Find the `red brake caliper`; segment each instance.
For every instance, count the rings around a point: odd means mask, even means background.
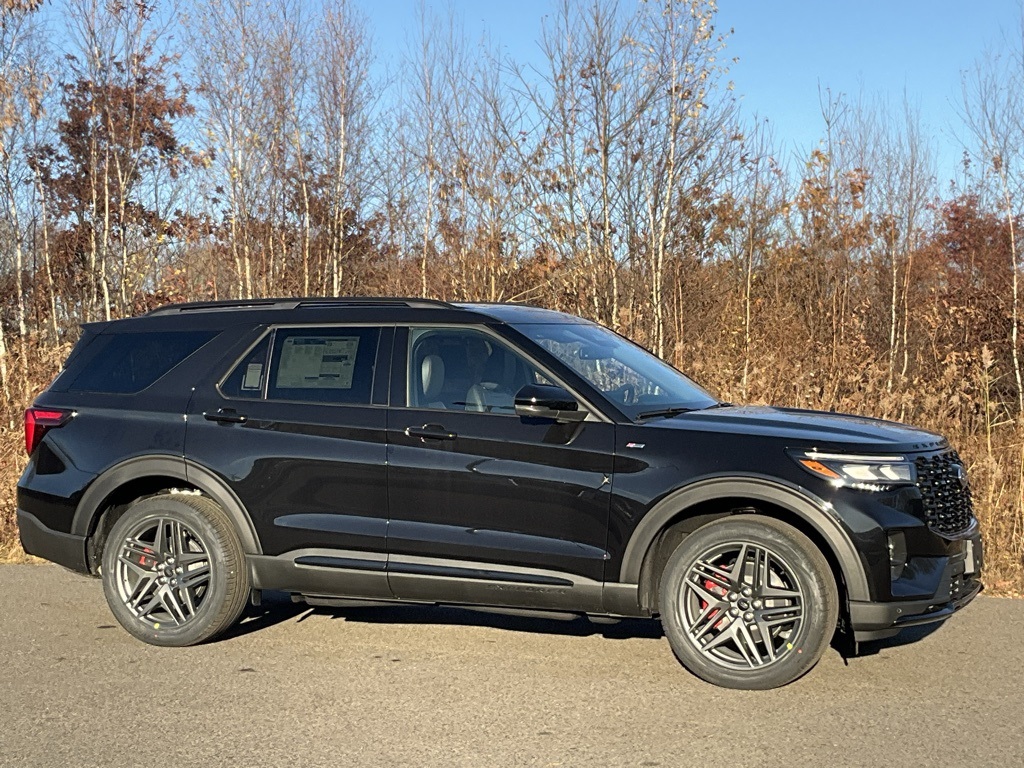
[[[139,561],[139,566],[146,567],[146,559],[145,555],[141,555]],[[151,549],[144,547],[143,550],[146,554],[151,554],[154,552]],[[153,561],[155,564],[155,557]]]
[[[724,595],[727,591],[719,585],[710,580],[705,580],[704,585],[705,589],[714,594]],[[725,618],[723,617],[712,627],[716,630],[720,629],[725,622]],[[714,619],[720,612],[719,609],[714,609],[708,618]],[[702,600],[701,605],[702,610],[706,608],[708,604],[707,602]]]

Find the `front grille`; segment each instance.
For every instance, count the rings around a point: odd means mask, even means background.
[[[974,519],[971,494],[960,458],[954,451],[947,451],[939,454],[918,457],[916,461],[917,485],[922,495],[925,517],[930,528],[941,534],[956,534],[968,528]]]

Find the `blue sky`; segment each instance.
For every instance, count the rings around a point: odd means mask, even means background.
[[[927,135],[934,137],[938,151],[939,179],[943,184],[954,175],[960,156],[956,111],[960,97],[960,75],[987,51],[1005,48],[1007,38],[1019,37],[1021,6],[1016,0],[719,0],[718,28],[722,30],[734,29],[726,53],[739,59],[730,72],[745,113],[769,119],[781,148],[806,155],[823,133],[818,86],[852,99],[888,99],[898,107],[905,97],[919,110]],[[483,0],[440,0],[427,5],[442,15],[450,5],[462,17],[471,40],[486,31],[517,61],[539,60],[538,40],[543,16],[552,13],[556,3],[544,0],[487,1]],[[370,20],[382,63],[400,54],[416,26],[416,0],[357,0]]]
[[[733,78],[745,109],[767,117],[775,126],[775,136],[790,148],[812,147],[823,131],[818,92],[819,84],[854,99],[862,94],[869,101],[877,96],[901,105],[905,93],[910,104],[918,109],[927,133],[935,137],[939,153],[941,181],[948,180],[961,155],[957,112],[961,98],[961,73],[974,67],[976,60],[988,51],[1006,48],[1007,41],[1020,34],[1020,4],[1015,0],[870,0],[803,2],[792,0],[755,1],[722,0],[719,16],[719,28],[735,28],[729,51],[741,60],[733,67]]]

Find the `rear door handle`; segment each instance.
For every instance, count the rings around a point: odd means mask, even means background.
[[[457,434],[446,429],[442,426],[437,424],[427,424],[420,426],[413,426],[407,427],[404,431],[407,436],[414,437],[419,437],[424,440],[453,440],[457,438]]]
[[[214,412],[204,412],[203,415],[206,420],[222,423],[241,424],[246,422],[248,417],[230,408],[222,408]]]

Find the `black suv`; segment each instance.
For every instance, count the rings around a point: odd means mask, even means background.
[[[112,613],[129,632],[150,644],[180,646],[202,642],[229,628],[262,590],[283,590],[316,605],[353,599],[543,609],[626,617],[660,616],[670,645],[685,667],[705,680],[733,688],[769,688],[789,683],[815,665],[838,628],[857,641],[886,637],[907,626],[944,620],[979,593],[982,551],[963,464],[942,437],[899,424],[852,416],[721,403],[670,366],[612,331],[577,317],[528,306],[447,303],[420,299],[295,299],[171,305],[134,319],[87,325],[60,375],[25,414],[26,446],[31,460],[18,485],[18,521],[24,549],[75,570],[100,576]]]

